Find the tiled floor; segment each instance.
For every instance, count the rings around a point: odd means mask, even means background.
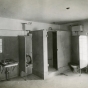
[[[80,77],[79,74],[80,73],[74,73],[70,71],[69,72],[65,72],[54,77],[44,80],[43,80],[38,77],[34,75],[30,75],[28,76],[26,81],[25,82],[24,78],[19,78],[11,79],[10,81],[6,81],[0,82],[0,88],[88,88],[88,73],[82,73]]]

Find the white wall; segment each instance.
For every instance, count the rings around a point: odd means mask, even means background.
[[[24,35],[23,29],[22,28],[22,24],[20,24],[27,21],[13,19],[5,18],[1,18],[0,16],[0,36],[11,36]]]
[[[25,22],[27,21],[13,19],[5,18],[1,18],[0,16],[0,29],[1,29],[5,30],[3,29],[10,30],[22,30],[22,24],[20,24]]]
[[[49,27],[53,27],[51,28],[54,29],[59,30],[60,29],[60,25],[52,24],[45,23],[35,22],[22,20],[15,19],[3,18],[0,17],[0,29],[1,29],[5,30],[3,29],[10,30],[23,30],[22,25],[22,23],[26,23],[25,29],[28,30],[38,30],[45,29],[49,29]]]
[[[25,30],[41,30],[42,29],[49,30],[49,26],[50,27],[54,30],[60,30],[60,25],[52,24],[45,23],[35,22],[27,22],[29,23],[25,25]]]
[[[60,30],[67,31],[68,31],[68,25],[62,24],[64,25],[60,25]]]
[[[53,24],[43,23],[37,22],[33,22],[22,20],[15,19],[3,18],[0,17],[0,36],[11,36],[24,35],[24,31],[22,30],[32,30],[30,31],[37,30],[42,30],[40,29],[48,30],[50,26],[51,28],[52,26],[52,29],[56,30],[60,30],[60,25]],[[26,23],[25,26],[21,23]]]

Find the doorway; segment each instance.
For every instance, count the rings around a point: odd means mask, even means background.
[[[48,34],[47,42],[48,50],[48,71],[51,72],[58,70],[57,69],[57,32],[55,31],[49,31]]]

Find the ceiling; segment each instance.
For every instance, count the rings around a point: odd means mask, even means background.
[[[0,17],[12,18],[26,20],[32,21],[45,22],[54,23],[52,22],[58,23],[62,23],[76,21],[88,19],[88,0],[0,0]]]

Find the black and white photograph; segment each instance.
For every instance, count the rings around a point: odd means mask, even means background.
[[[0,88],[88,88],[88,0],[0,0]]]

